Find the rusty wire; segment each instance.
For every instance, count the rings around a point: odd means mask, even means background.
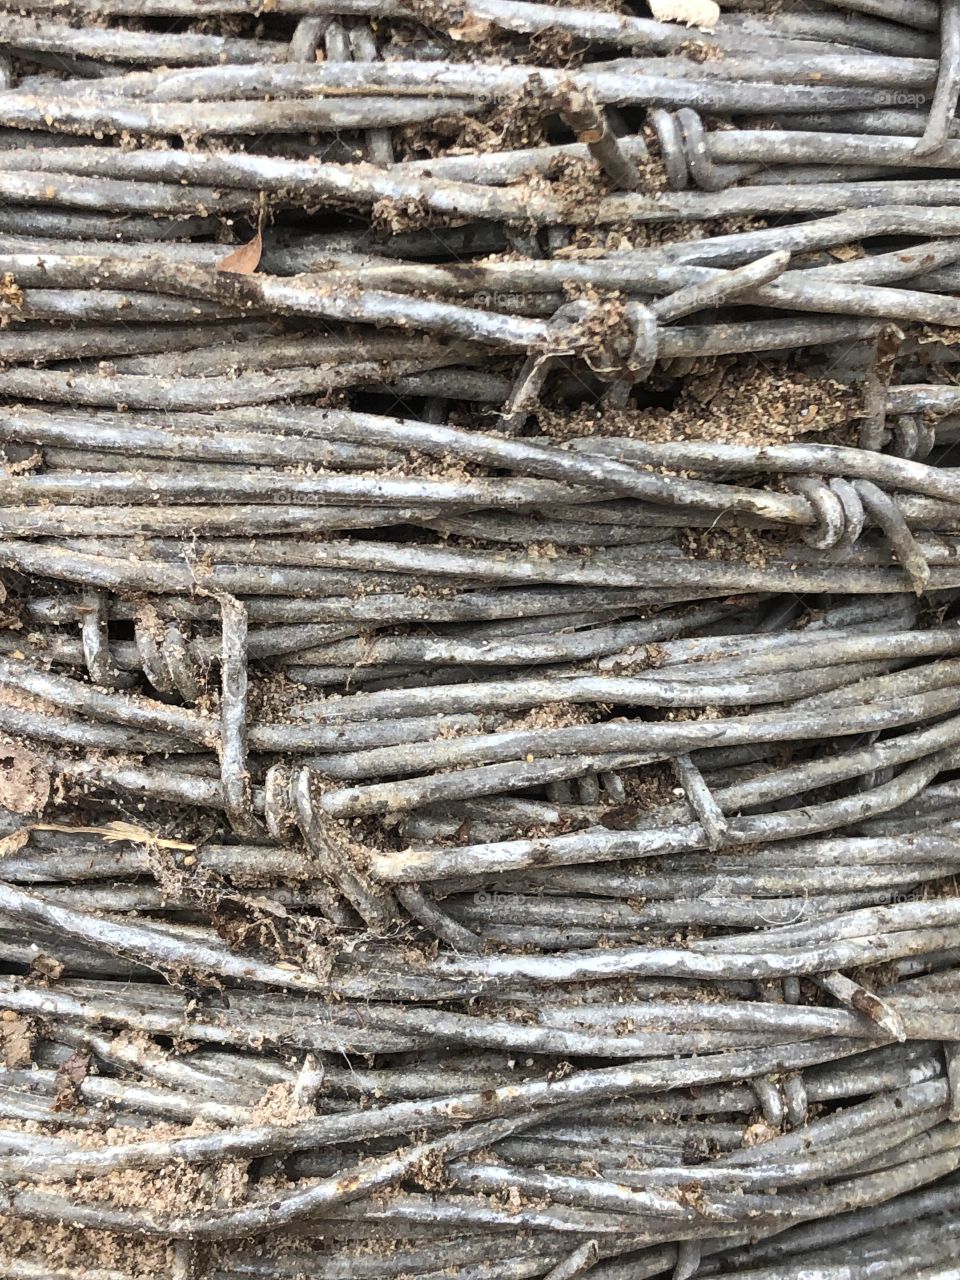
[[[955,331],[960,327],[956,3],[869,1],[794,13],[703,3],[700,29],[606,5],[372,0],[29,0],[0,12],[0,820],[0,1276],[450,1278],[457,1280],[952,1277],[960,1219],[960,906],[960,495]]]

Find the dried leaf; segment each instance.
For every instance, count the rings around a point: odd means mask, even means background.
[[[748,1126],[744,1131],[741,1143],[743,1148],[752,1148],[780,1136],[780,1131],[762,1120]]]
[[[49,772],[42,758],[13,739],[5,738],[0,741],[0,807],[17,814],[27,814],[41,811],[49,798],[51,781]]]
[[[58,1069],[55,1080],[56,1089],[52,1107],[52,1111],[64,1111],[76,1109],[80,1098],[80,1089],[89,1071],[91,1060],[89,1053],[77,1049]]]
[[[31,963],[31,973],[39,978],[54,981],[62,976],[64,969],[64,964],[53,956],[41,951],[36,954]]]
[[[22,289],[18,284],[14,276],[10,273],[3,273],[0,277],[0,302],[17,309],[22,309],[24,301],[24,294]]]
[[[0,858],[12,855],[23,849],[28,842],[31,829],[30,827],[24,827],[0,837]]]
[[[861,247],[848,244],[834,247],[828,250],[829,255],[840,261],[849,261],[858,259],[864,255],[863,251]]]
[[[37,451],[21,459],[14,461],[9,461],[5,464],[7,475],[14,476],[25,474],[42,466],[43,462],[43,456],[41,452]]]
[[[247,243],[238,247],[221,260],[217,265],[217,270],[240,274],[251,274],[255,272],[259,264],[262,251],[262,235],[259,228],[256,235]]]
[[[624,804],[610,809],[600,815],[600,822],[606,828],[612,830],[628,830],[633,828],[639,816],[639,808],[634,804]]]
[[[674,21],[703,30],[710,31],[716,26],[720,16],[720,7],[714,0],[649,0],[652,15],[656,20],[664,22]]]
[[[289,913],[283,904],[266,897],[258,898],[244,898],[240,900],[252,910],[264,912],[278,918],[285,919],[289,917]]]
[[[20,1069],[31,1066],[33,1037],[31,1024],[27,1019],[20,1017],[12,1011],[6,1009],[0,1019],[0,1054],[6,1067],[11,1070]]]
[[[448,28],[448,35],[454,40],[460,42],[481,42],[489,38],[494,29],[494,24],[473,14],[467,14],[462,22]]]

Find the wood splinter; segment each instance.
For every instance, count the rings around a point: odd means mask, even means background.
[[[564,82],[551,100],[551,105],[565,123],[576,135],[579,142],[587,146],[591,154],[617,188],[627,190],[636,190],[640,185],[640,173],[621,147],[619,141],[610,128],[606,113],[589,92],[576,88],[571,82]]]
[[[816,980],[819,985],[843,1004],[859,1012],[872,1021],[886,1033],[901,1043],[907,1039],[907,1034],[900,1015],[889,1003],[839,972],[817,976]]]

